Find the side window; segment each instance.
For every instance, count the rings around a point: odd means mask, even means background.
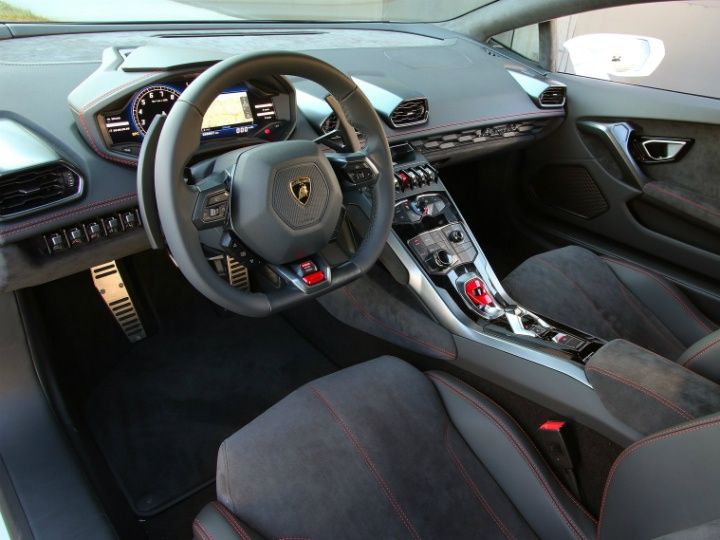
[[[536,24],[504,32],[504,33],[494,36],[494,40],[517,53],[535,62],[539,62],[539,26]]]
[[[720,0],[687,0],[629,5],[586,12],[552,20],[553,41],[557,48],[552,54],[556,70],[565,73],[698,95],[720,98],[720,66],[715,45],[720,27]],[[525,56],[531,57],[516,49],[514,38],[510,44],[496,36],[495,40]]]

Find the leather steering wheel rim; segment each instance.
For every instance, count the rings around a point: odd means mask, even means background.
[[[238,56],[227,59],[206,70],[191,83],[171,109],[159,135],[155,160],[155,190],[160,222],[169,248],[181,272],[196,289],[212,301],[229,310],[245,316],[264,316],[300,303],[346,284],[368,271],[379,258],[391,229],[394,205],[394,193],[392,159],[382,124],[372,105],[351,79],[329,64],[308,55],[289,52],[272,52]],[[301,290],[289,284],[276,292],[246,292],[232,287],[212,269],[203,250],[197,229],[188,210],[194,203],[195,195],[186,184],[184,173],[186,165],[199,148],[201,127],[204,114],[218,94],[240,81],[263,77],[277,76],[282,74],[301,77],[320,84],[333,95],[354,127],[365,134],[366,140],[363,152],[378,172],[376,181],[367,187],[373,200],[369,226],[358,249],[347,262],[332,269],[329,285],[319,290]]]

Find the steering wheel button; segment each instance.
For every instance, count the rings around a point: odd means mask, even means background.
[[[312,261],[308,260],[304,261],[299,264],[300,270],[302,271],[303,275],[307,275],[318,271],[317,266]]]
[[[219,203],[225,202],[229,198],[229,194],[226,190],[222,192],[211,196],[207,199],[206,206],[212,206]]]
[[[315,285],[324,281],[325,279],[324,273],[321,271],[316,271],[312,273],[302,277],[302,280],[306,285],[311,286]]]

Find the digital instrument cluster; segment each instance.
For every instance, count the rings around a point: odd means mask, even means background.
[[[155,116],[161,114],[167,114],[193,79],[179,80],[181,81],[155,83],[137,90],[121,108],[104,112],[98,116],[99,125],[109,148],[125,153],[137,155],[143,139]],[[246,85],[239,85],[228,88],[218,96],[209,107],[203,119],[200,136],[202,141],[242,136],[262,136],[266,139],[280,125],[272,97],[265,94]]]

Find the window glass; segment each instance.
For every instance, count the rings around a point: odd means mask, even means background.
[[[554,21],[556,66],[558,71],[607,80],[653,87],[705,96],[720,97],[720,61],[717,56],[720,43],[720,0],[692,0],[642,4],[603,9],[560,18]]]
[[[494,36],[494,40],[500,43],[504,46],[529,59],[535,62],[539,62],[539,26],[534,24],[505,32],[501,34]]]
[[[258,21],[381,21],[404,22],[435,22],[449,20],[481,8],[495,0],[454,0],[450,1],[424,0],[338,0],[330,2],[326,0],[294,0],[290,1],[274,0],[257,1],[249,0],[81,0],[0,0],[0,22],[131,22],[222,21],[235,20]]]

